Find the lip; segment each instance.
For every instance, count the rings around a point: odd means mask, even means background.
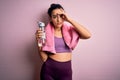
[[[63,23],[57,23],[57,25],[61,25]]]

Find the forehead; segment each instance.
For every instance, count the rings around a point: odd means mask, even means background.
[[[55,9],[52,11],[52,15],[58,14],[62,13],[61,9]]]

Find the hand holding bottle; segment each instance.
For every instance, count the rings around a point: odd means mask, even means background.
[[[45,34],[45,24],[42,22],[38,22],[39,28],[40,29],[36,31],[36,38],[38,42],[38,46],[41,47],[42,47],[42,46],[45,42],[46,37]]]

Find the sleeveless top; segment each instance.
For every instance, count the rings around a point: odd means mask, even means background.
[[[54,36],[55,44],[55,49],[57,53],[68,52],[72,52],[72,51],[66,44],[63,38],[55,37]]]

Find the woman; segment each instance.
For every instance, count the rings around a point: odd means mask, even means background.
[[[48,14],[50,18],[50,22],[46,27],[46,44],[41,47],[38,46],[39,48],[41,58],[43,61],[44,62],[42,66],[41,73],[41,80],[72,80],[72,74],[71,63],[72,51],[75,47],[77,44],[79,38],[82,39],[87,39],[91,37],[91,35],[89,31],[84,27],[78,23],[68,16],[64,10],[64,8],[59,4],[51,4],[50,8],[48,10]],[[37,42],[38,41],[41,36],[42,36],[42,32],[41,30],[37,30],[36,34]],[[69,22],[70,24],[70,25],[68,24]]]

